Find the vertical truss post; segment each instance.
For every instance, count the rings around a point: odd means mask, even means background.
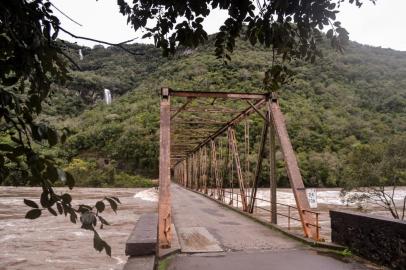
[[[197,152],[196,155],[196,184],[196,188],[194,189],[199,190],[200,188],[200,152]]]
[[[249,126],[248,119],[246,119],[244,123],[244,139],[245,147],[244,151],[245,161],[245,179],[247,184],[248,192],[249,194],[249,188],[252,187],[250,172],[250,163],[249,159],[250,147]]]
[[[189,158],[188,155],[185,159],[186,163],[186,178],[185,187],[188,188],[190,177],[189,171],[190,169],[190,165]]]
[[[271,223],[276,224],[277,224],[277,189],[276,166],[276,147],[275,128],[273,123],[271,119],[271,101],[269,101],[268,104],[268,112],[267,116],[270,124],[269,133],[269,139],[270,143],[269,150],[269,163],[270,171],[269,173],[270,181],[271,215]]]
[[[193,184],[192,188],[196,190],[197,190],[197,179],[198,181],[197,176],[197,156],[195,152],[192,157],[193,159],[193,175],[192,180],[193,178]]]
[[[169,88],[162,88],[161,91],[160,118],[160,144],[159,179],[159,205],[158,214],[159,218],[158,227],[158,235],[159,247],[164,248],[170,248],[172,236],[171,227],[171,208],[170,179],[170,105]]]
[[[245,192],[244,182],[242,174],[241,165],[238,150],[237,142],[234,129],[230,127],[229,129],[230,139],[232,154],[233,154],[236,167],[236,170],[239,183],[240,195],[241,195],[242,209],[244,211],[248,211],[248,207],[247,200]]]
[[[208,179],[207,172],[207,151],[206,146],[203,146],[203,165],[202,163],[203,171],[203,190],[204,194],[208,194],[208,187],[207,183]]]
[[[193,176],[192,172],[193,166],[193,160],[191,154],[189,157],[189,175],[188,180],[189,180],[188,184],[188,188],[190,188],[191,190],[192,186]]]
[[[201,147],[198,152],[199,154],[199,165],[198,163],[199,169],[199,173],[198,177],[199,181],[198,180],[199,184],[198,183],[199,188],[196,190],[201,191],[203,180],[203,176],[202,172],[203,172],[202,166],[203,162],[202,163],[203,159],[203,150]]]
[[[290,182],[291,187],[294,195],[302,224],[305,236],[317,240],[317,236],[316,227],[311,226],[311,224],[315,224],[312,214],[305,210],[309,210],[310,208],[302,178],[296,157],[291,143],[288,134],[284,118],[276,98],[273,97],[270,107],[271,109],[271,116],[280,145],[284,158],[285,164]]]
[[[217,193],[218,199],[222,198],[221,197],[220,190],[220,182],[218,169],[217,156],[217,152],[216,145],[214,141],[215,140],[211,140],[211,154],[212,154],[211,158],[212,162],[213,174],[215,186]]]
[[[183,180],[182,184],[185,188],[186,187],[187,179],[187,163],[186,158],[183,162]]]
[[[260,147],[258,152],[258,156],[257,161],[255,172],[251,194],[249,209],[249,213],[253,213],[254,208],[255,204],[256,196],[258,185],[259,178],[262,166],[262,163],[265,150],[265,146],[268,132],[268,126],[269,126],[267,121],[265,121],[264,124],[262,131]]]

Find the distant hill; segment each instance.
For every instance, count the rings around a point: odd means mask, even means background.
[[[139,174],[157,176],[158,153],[159,101],[158,91],[162,85],[181,90],[199,90],[216,91],[229,90],[241,92],[261,92],[263,78],[272,56],[268,50],[252,46],[247,42],[240,40],[229,64],[225,66],[215,58],[211,42],[194,50],[183,51],[173,58],[165,59],[160,56],[160,51],[149,45],[130,45],[132,49],[145,53],[145,56],[132,56],[116,48],[106,48],[83,49],[84,60],[80,61],[76,52],[72,54],[83,70],[72,72],[72,81],[65,86],[57,86],[53,106],[47,108],[47,119],[60,127],[68,126],[73,132],[65,146],[58,153],[62,161],[78,156],[82,159],[104,157],[117,163],[117,169]],[[279,93],[281,106],[286,116],[289,131],[306,184],[314,186],[336,186],[340,184],[341,166],[354,145],[390,140],[395,134],[406,134],[406,52],[370,47],[351,42],[344,54],[336,53],[325,46],[324,57],[313,64],[294,62],[293,67],[297,74],[293,83],[283,88]],[[101,102],[103,88],[111,89],[114,103],[108,107]],[[288,184],[281,159],[278,165],[279,186]]]

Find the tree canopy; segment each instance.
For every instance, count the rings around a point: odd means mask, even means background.
[[[348,33],[336,19],[339,6],[346,0],[310,0],[306,1],[294,0],[268,0],[262,1],[246,0],[242,1],[216,0],[195,1],[189,0],[165,1],[158,0],[140,1],[133,1],[132,6],[123,0],[118,0],[117,2],[123,15],[127,16],[127,22],[133,26],[135,31],[142,29],[147,33],[142,37],[153,37],[156,46],[163,49],[164,55],[174,54],[178,47],[195,47],[207,41],[208,36],[202,25],[203,21],[209,16],[212,10],[228,10],[228,16],[216,35],[215,50],[215,55],[225,61],[231,60],[230,54],[234,51],[236,39],[241,36],[250,41],[253,46],[258,43],[267,48],[271,48],[273,54],[280,55],[283,61],[289,61],[293,59],[302,59],[313,62],[322,54],[318,46],[323,38],[321,30],[328,28],[325,38],[329,39],[333,48],[342,51],[349,39]],[[271,67],[267,70],[264,85],[269,90],[277,90],[288,79],[291,74],[287,68],[279,63],[275,63],[275,57],[273,57]],[[361,6],[362,0],[349,0],[348,2]],[[149,24],[155,24],[151,28]],[[375,0],[371,0],[375,4]]]

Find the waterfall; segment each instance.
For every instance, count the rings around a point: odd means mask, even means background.
[[[78,51],[80,59],[81,60],[83,60],[83,56],[82,49],[79,49],[79,53]]]
[[[109,89],[104,89],[104,98],[107,105],[111,104],[112,100],[111,95],[111,93]]]

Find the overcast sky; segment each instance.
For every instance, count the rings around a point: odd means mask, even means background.
[[[376,5],[369,3],[365,3],[360,9],[352,5],[347,4],[342,6],[338,15],[338,19],[350,33],[350,39],[359,43],[406,51],[406,22],[404,13],[406,10],[406,0],[378,0]],[[75,34],[115,43],[121,42],[133,38],[143,36],[140,32],[135,33],[133,29],[126,24],[126,18],[120,14],[115,0],[53,0],[53,4],[82,25],[82,27],[72,22],[57,11],[54,12],[60,19],[64,28]],[[219,27],[228,15],[224,12],[217,12],[212,13],[204,22],[205,29],[210,34],[217,32]],[[65,34],[61,33],[59,37],[82,45],[93,46],[95,43],[73,38]],[[138,39],[137,42],[147,43],[151,43],[151,41]]]

